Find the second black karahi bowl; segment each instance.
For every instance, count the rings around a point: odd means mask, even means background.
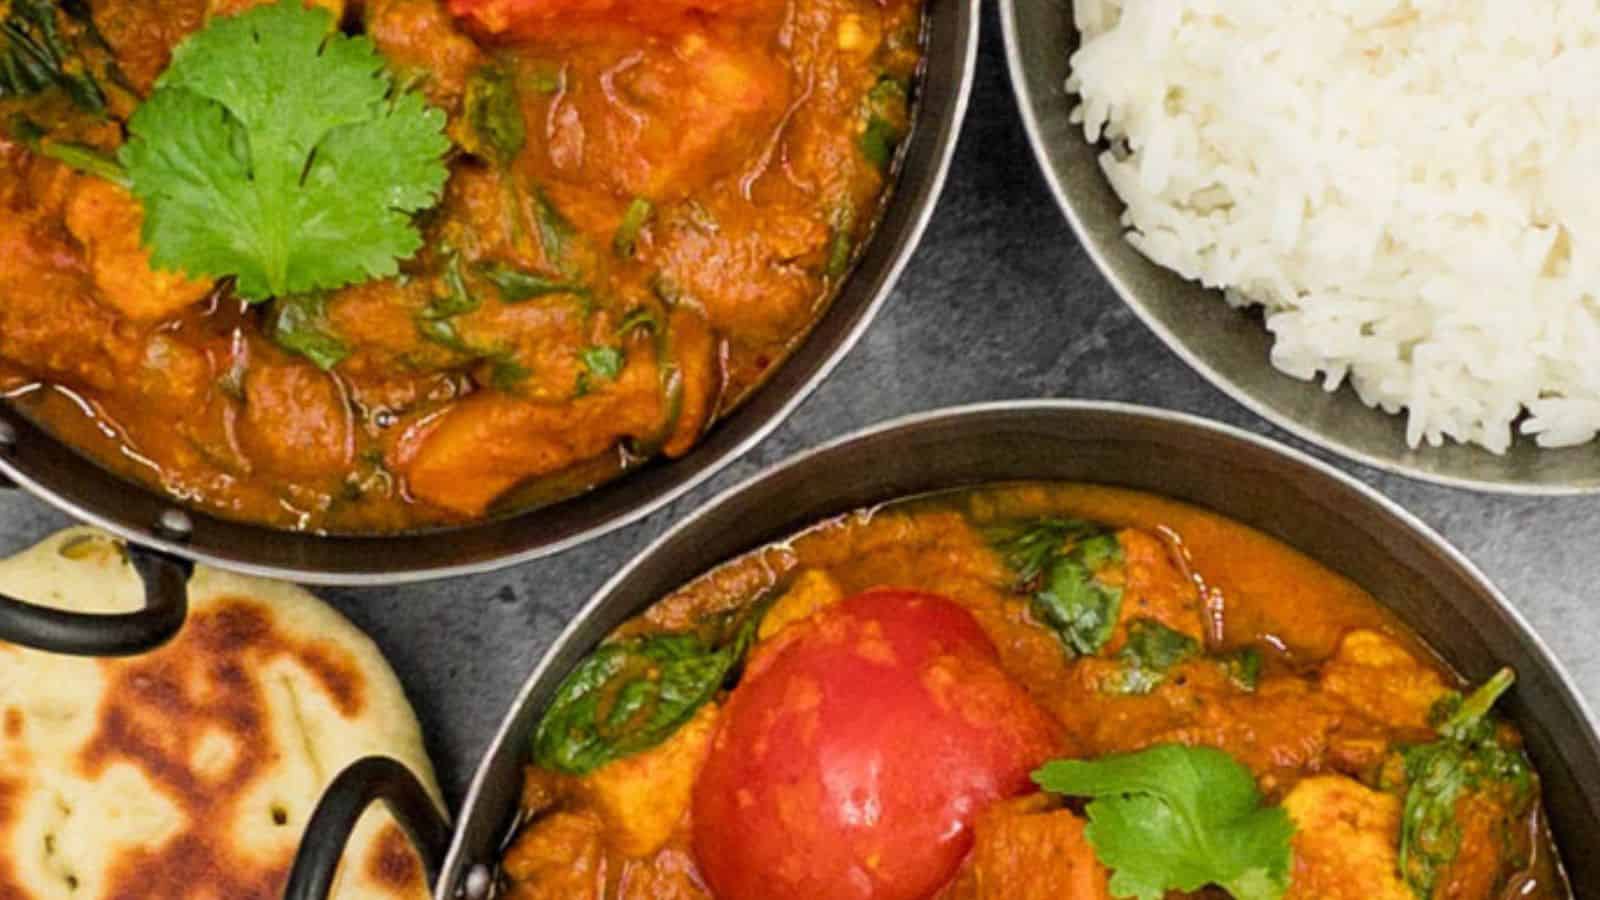
[[[1203,507],[1265,532],[1357,582],[1427,641],[1462,675],[1479,682],[1503,666],[1513,666],[1519,678],[1503,709],[1518,724],[1543,782],[1546,809],[1577,897],[1595,896],[1600,890],[1600,748],[1594,719],[1572,683],[1514,606],[1464,557],[1419,520],[1368,487],[1307,455],[1229,426],[1156,409],[1090,402],[1023,401],[932,412],[872,428],[783,462],[715,499],[656,541],[595,594],[543,657],[514,703],[473,780],[454,832],[439,820],[403,768],[387,760],[365,760],[337,779],[308,828],[286,900],[322,900],[343,847],[342,833],[374,799],[384,799],[410,826],[434,876],[436,900],[481,900],[488,897],[501,851],[517,820],[522,768],[530,757],[532,732],[561,681],[614,629],[685,583],[728,559],[836,515],[908,496],[1004,481],[1047,480],[1090,482],[1147,491]]]
[[[54,612],[0,597],[0,640],[54,651],[96,655],[137,653],[167,640],[184,621],[181,585],[186,568],[194,561],[243,573],[310,584],[377,585],[476,574],[557,553],[641,519],[679,497],[755,446],[790,414],[851,350],[886,302],[921,237],[940,197],[968,103],[976,63],[979,0],[931,0],[926,9],[924,66],[917,82],[912,130],[899,151],[894,191],[852,272],[806,338],[760,388],[710,429],[698,446],[681,460],[658,460],[578,496],[547,507],[443,530],[372,536],[316,535],[241,523],[182,508],[169,497],[113,475],[8,408],[0,410],[0,484],[9,481],[82,522],[99,526],[125,539],[151,590],[146,612],[97,618]]]

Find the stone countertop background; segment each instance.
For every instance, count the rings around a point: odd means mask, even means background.
[[[1124,307],[1082,252],[1039,175],[1012,98],[994,4],[985,4],[978,74],[969,115],[945,194],[927,234],[882,316],[830,379],[765,444],[677,504],[637,525],[560,556],[490,575],[398,588],[319,591],[374,637],[397,669],[418,711],[448,799],[458,805],[489,741],[527,674],[573,612],[620,566],[677,518],[727,487],[804,448],[889,418],[948,405],[1029,397],[1083,397],[1158,405],[1218,419],[1309,449],[1255,417],[1186,367]],[[1600,704],[1600,604],[1588,603],[1600,564],[1582,523],[1600,521],[1600,498],[1553,499],[1486,496],[1419,483],[1338,462],[1436,528],[1484,569],[1524,612],[1576,679],[1590,702]],[[14,551],[70,522],[24,494],[0,494],[0,550]]]

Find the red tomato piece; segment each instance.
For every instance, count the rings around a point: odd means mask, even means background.
[[[733,691],[695,791],[693,844],[701,868],[719,900],[925,900],[950,881],[971,846],[973,821],[993,802],[1028,791],[1030,771],[1060,750],[1059,726],[1000,667],[994,647],[973,617],[958,604],[936,595],[900,590],[877,590],[858,595],[784,631],[754,654],[742,683]]]

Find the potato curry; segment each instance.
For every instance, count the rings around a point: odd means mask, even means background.
[[[923,24],[918,0],[324,0],[5,0],[0,18],[0,391],[35,420],[108,467],[220,515],[285,527],[334,531],[388,531],[459,522],[572,494],[654,456],[678,457],[780,363],[825,306],[876,218],[909,117]]]
[[[1538,782],[1514,728],[1490,710],[1515,677],[1507,670],[1477,689],[1463,684],[1416,637],[1352,582],[1255,530],[1183,504],[1114,488],[1021,483],[921,498],[837,518],[721,566],[653,605],[592,652],[560,685],[534,733],[518,831],[503,861],[504,896],[518,900],[1084,900],[1234,897],[1243,900],[1488,900],[1571,897],[1542,816]]]

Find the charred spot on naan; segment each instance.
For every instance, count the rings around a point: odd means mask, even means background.
[[[18,823],[21,815],[22,789],[18,782],[0,776],[0,847],[9,846],[11,839],[11,833]],[[29,900],[18,885],[11,860],[6,854],[0,853],[0,900]]]
[[[194,615],[180,637],[162,650],[134,660],[104,663],[110,681],[94,737],[78,758],[83,775],[94,779],[117,765],[132,766],[183,812],[182,832],[160,845],[126,854],[114,865],[109,884],[136,884],[158,896],[183,897],[186,887],[203,882],[228,898],[273,900],[281,894],[287,871],[286,860],[276,856],[256,857],[217,837],[234,831],[240,816],[257,815],[282,828],[292,819],[282,800],[257,811],[240,807],[255,796],[248,790],[287,755],[302,754],[322,779],[336,773],[320,771],[313,739],[298,711],[302,686],[276,668],[286,662],[306,674],[311,685],[347,719],[362,714],[366,701],[358,662],[330,642],[298,639],[275,627],[270,609],[243,597],[221,599]],[[397,829],[392,840],[387,833],[367,859],[367,869],[382,885],[398,888],[423,885],[422,869]],[[273,727],[269,691],[286,690],[296,714],[290,725],[293,740],[285,742]]]
[[[424,878],[418,858],[408,838],[397,825],[390,823],[384,827],[366,863],[367,876],[375,883],[398,891],[423,883]]]

